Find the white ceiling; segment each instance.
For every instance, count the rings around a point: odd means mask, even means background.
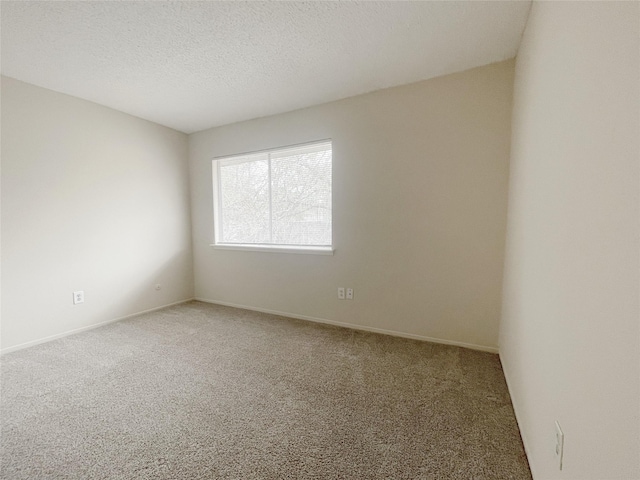
[[[297,109],[392,86],[409,83],[515,57],[531,2],[527,1],[318,2],[110,1],[1,1],[1,74],[85,99],[189,133],[224,124]]]

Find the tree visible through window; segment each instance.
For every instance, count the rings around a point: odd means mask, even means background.
[[[213,160],[217,184],[214,190],[214,203],[216,211],[216,244],[299,246],[330,246],[332,242],[332,207],[331,198],[332,154],[331,142],[317,143]]]

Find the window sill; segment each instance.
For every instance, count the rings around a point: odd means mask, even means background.
[[[329,246],[325,247],[319,246],[284,246],[259,244],[211,244],[210,246],[215,249],[226,250],[233,250],[276,253],[310,254],[321,255],[333,255],[335,250]]]

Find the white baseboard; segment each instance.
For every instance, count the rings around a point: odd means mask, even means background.
[[[208,303],[254,311],[282,316],[325,324],[333,325],[351,329],[383,334],[393,336],[455,346],[497,354],[498,348],[474,344],[425,336],[378,328],[343,322],[308,316],[304,315],[261,308],[257,307],[237,304],[199,297],[195,297],[194,300]]]
[[[0,355],[8,353],[26,348],[51,341],[78,333],[90,330],[140,315],[163,309],[168,307],[184,303],[194,300],[194,298],[191,298],[182,300],[145,310],[102,322],[56,334],[39,339],[8,347],[0,350]]]
[[[522,423],[519,414],[519,409],[517,405],[509,379],[508,371],[505,367],[505,363],[502,361],[502,357],[499,353],[503,373],[505,378],[505,380],[510,397],[516,420],[528,462],[531,473],[534,480],[538,478],[535,473],[533,467],[531,460],[530,450],[528,446],[529,444],[526,437],[525,433],[522,428]]]
[[[0,350],[0,354],[8,353],[44,343],[71,335],[103,326],[130,318],[194,300],[203,302],[282,316],[348,328],[399,337],[455,346],[492,353],[498,353],[498,348],[438,338],[360,325],[287,312],[273,310],[198,297],[194,297],[174,302],[95,324],[75,329],[5,348]]]

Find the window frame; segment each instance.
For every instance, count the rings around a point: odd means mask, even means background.
[[[213,242],[209,245],[215,249],[278,253],[310,254],[323,255],[333,255],[335,251],[333,233],[333,143],[331,138],[297,144],[287,145],[267,149],[215,157],[211,159],[212,179],[213,235]],[[257,244],[225,243],[220,241],[221,223],[221,179],[219,173],[221,166],[221,161],[232,161],[237,158],[263,154],[268,155],[275,152],[279,153],[287,150],[314,146],[323,144],[330,144],[332,154],[331,169],[331,245],[299,245],[271,244],[267,243]],[[272,171],[269,167],[269,177]]]

